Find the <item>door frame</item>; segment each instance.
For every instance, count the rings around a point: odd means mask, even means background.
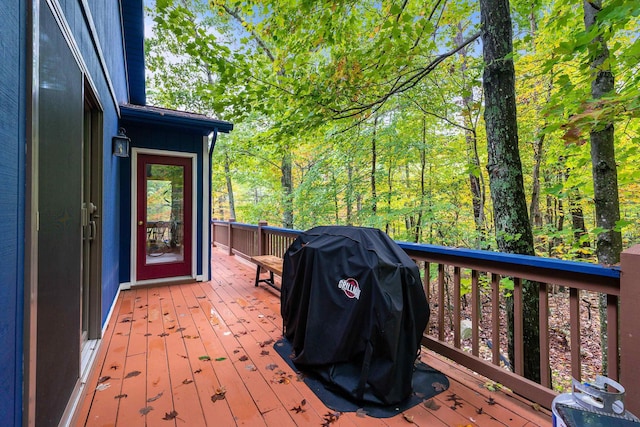
[[[85,76],[84,98],[85,102],[85,114],[90,114],[91,124],[90,134],[83,128],[84,138],[88,137],[91,141],[84,141],[84,144],[88,144],[90,150],[89,165],[91,176],[88,191],[91,199],[97,203],[97,214],[93,215],[96,220],[95,233],[89,259],[89,311],[88,341],[99,340],[102,336],[102,263],[103,241],[102,236],[104,208],[103,179],[103,134],[104,124],[103,120],[104,110],[91,83]],[[83,182],[85,177],[84,164],[83,169]],[[87,189],[83,188],[83,199]],[[83,152],[83,161],[87,160]],[[83,245],[87,243],[83,240]]]
[[[187,279],[196,279],[197,273],[197,233],[198,225],[197,218],[198,214],[197,207],[197,153],[179,152],[175,151],[140,148],[132,148],[131,151],[131,216],[130,220],[131,240],[130,265],[130,274],[131,286],[135,286],[174,281],[181,281]],[[137,229],[138,207],[137,209],[138,186],[137,182],[138,164],[138,155],[156,155],[191,159],[192,175],[192,201],[191,218],[192,222],[191,239],[191,275],[185,276],[143,280],[137,280],[137,252],[138,248]]]

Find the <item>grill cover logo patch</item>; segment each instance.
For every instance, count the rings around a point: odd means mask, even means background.
[[[346,296],[352,299],[354,298],[359,300],[361,292],[359,285],[356,279],[350,278],[340,280],[338,284],[338,288],[344,292]]]

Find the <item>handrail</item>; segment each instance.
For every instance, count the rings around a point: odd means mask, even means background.
[[[614,379],[632,383],[623,385],[640,393],[640,370],[630,360],[640,352],[640,340],[626,330],[635,332],[637,325],[619,324],[618,320],[626,307],[635,313],[640,302],[639,292],[621,292],[621,279],[624,275],[624,267],[609,267],[587,263],[513,254],[403,242],[396,242],[418,264],[425,278],[425,293],[433,305],[430,325],[425,332],[422,343],[426,347],[510,388],[515,392],[549,409],[556,393],[553,389],[549,366],[550,342],[549,320],[550,315],[549,294],[557,286],[569,287],[570,337],[572,376],[581,381],[580,330],[580,291],[598,292],[607,295],[608,335],[607,355],[609,363],[608,376]],[[214,233],[214,244],[228,246],[229,253],[247,257],[258,255],[282,255],[301,231],[268,226],[265,222],[253,225],[213,220],[211,225],[221,233]],[[540,356],[541,362],[542,384],[538,384],[523,377],[523,316],[522,299],[525,280],[535,282],[539,293]],[[503,307],[492,302],[501,300],[500,280],[507,277],[513,280],[514,314],[514,337],[515,373],[500,367],[499,314]],[[463,281],[471,281],[472,323],[471,351],[462,347],[460,334],[461,318],[461,285]],[[488,331],[481,330],[481,280],[487,281],[490,290],[484,296],[491,308],[492,325]],[[491,360],[486,360],[479,355],[480,335],[483,331],[497,344],[493,346]],[[634,265],[640,265],[640,245],[626,252],[628,260],[633,260]],[[241,245],[234,236],[242,231],[248,233],[244,238],[256,243]],[[431,268],[437,268],[436,280],[431,279]],[[618,335],[625,351],[619,350]],[[626,400],[639,401],[639,395]],[[620,298],[620,294],[627,295],[624,302]],[[636,404],[627,407],[632,411]]]

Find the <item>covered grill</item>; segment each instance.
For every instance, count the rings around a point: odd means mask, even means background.
[[[358,401],[386,405],[399,403],[411,394],[414,363],[419,352],[421,337],[429,317],[429,310],[417,266],[395,242],[379,229],[336,226],[315,227],[301,234],[288,249],[284,257],[281,297],[281,306],[285,336],[291,344],[294,352],[293,362],[302,370],[320,375],[326,385]]]

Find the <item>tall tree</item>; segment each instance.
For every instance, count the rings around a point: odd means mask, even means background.
[[[484,114],[488,147],[488,162],[487,166],[490,188],[494,209],[494,217],[497,245],[502,252],[534,255],[533,236],[528,216],[523,182],[522,167],[519,154],[516,113],[515,82],[515,74],[512,56],[512,26],[508,0],[480,0],[484,64],[483,83],[485,95],[485,110]],[[524,283],[523,288],[524,345],[527,350],[524,355],[524,373],[526,377],[535,381],[540,382],[540,362],[538,314],[539,303],[537,286],[533,283]],[[513,330],[513,310],[510,311],[511,331]],[[509,352],[513,359],[513,349]]]
[[[599,263],[607,265],[619,263],[622,249],[622,240],[620,231],[616,227],[620,217],[617,170],[614,145],[614,121],[607,121],[594,127],[590,132],[593,184],[594,182],[594,196],[597,226],[601,229],[597,236],[596,252]],[[609,50],[598,28],[597,15],[601,8],[602,4],[601,0],[586,0],[583,2],[585,27],[588,32],[595,29],[596,36],[592,40],[590,44],[590,64],[592,72],[591,81],[591,95],[594,100],[598,100],[614,91],[614,76],[611,68]],[[602,349],[606,348],[607,338],[606,296],[600,295],[601,337]],[[606,352],[603,350],[603,371],[606,372],[607,366]]]

